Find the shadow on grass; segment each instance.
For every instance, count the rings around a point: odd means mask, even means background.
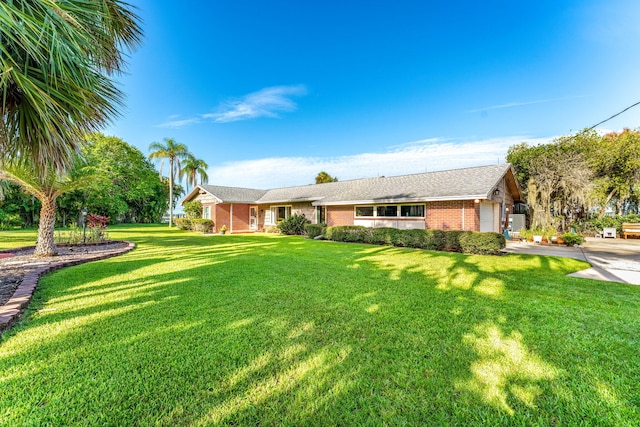
[[[483,257],[258,236],[187,237],[180,245],[166,245],[152,236],[135,251],[121,257],[59,271],[45,279],[30,317],[0,345],[0,383],[7,392],[0,396],[0,419],[9,422],[39,424],[55,418],[63,424],[86,423],[181,425],[237,425],[480,424],[568,424],[605,419],[629,423],[637,418],[634,367],[640,366],[638,343],[631,338],[639,323],[626,321],[640,305],[638,294],[619,286],[606,295],[597,294],[592,283],[563,277],[573,262],[532,257]],[[613,342],[593,343],[605,333],[613,335]],[[628,364],[621,366],[614,360],[624,356]]]

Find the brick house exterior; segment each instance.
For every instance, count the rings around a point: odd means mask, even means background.
[[[199,200],[203,206],[203,217],[213,219],[215,231],[225,225],[230,233],[261,231],[294,214],[303,215],[313,223],[324,222],[329,226],[342,225],[360,225],[372,227],[383,227],[502,232],[507,227],[509,212],[513,212],[514,204],[521,201],[521,194],[511,164],[487,166],[391,177],[383,177],[265,190],[206,185],[198,185],[181,203]]]

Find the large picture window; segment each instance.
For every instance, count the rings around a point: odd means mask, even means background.
[[[405,218],[425,218],[425,204],[419,204],[417,205],[380,205],[358,206],[355,207],[355,217],[394,218],[402,217]]]
[[[425,215],[425,206],[423,205],[404,205],[400,207],[401,211],[401,216],[404,217],[424,217]]]
[[[397,217],[398,211],[398,206],[394,205],[388,205],[384,206],[377,206],[376,210],[377,212],[377,216],[380,217]]]
[[[374,207],[372,206],[357,206],[355,209],[355,216],[358,217],[370,217],[374,216]]]

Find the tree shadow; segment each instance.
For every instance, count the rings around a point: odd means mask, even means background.
[[[624,396],[637,387],[632,377],[612,381],[621,371],[632,372],[600,357],[580,357],[580,367],[567,354],[588,352],[587,342],[603,332],[594,322],[609,325],[607,331],[620,336],[619,347],[607,354],[625,354],[629,366],[640,366],[636,343],[631,340],[639,322],[630,321],[620,329],[620,319],[633,315],[640,305],[640,297],[619,287],[595,301],[592,283],[564,277],[565,271],[579,264],[540,257],[483,257],[359,245],[337,245],[325,242],[233,236],[233,240],[198,238],[203,246],[186,249],[189,245],[144,247],[121,257],[59,271],[45,278],[32,314],[0,345],[0,383],[7,392],[0,400],[0,414],[37,425],[60,413],[64,423],[120,423],[171,425],[345,425],[374,424],[439,425],[492,423],[545,424],[597,420],[596,405],[618,412],[621,421],[634,421],[633,399]],[[590,390],[588,380],[575,384],[573,378],[584,377],[588,368],[598,383]],[[85,284],[77,277],[91,277]],[[614,303],[615,310],[603,310]],[[621,293],[628,297],[620,304]]]

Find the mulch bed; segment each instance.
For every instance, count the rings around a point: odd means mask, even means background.
[[[10,327],[17,319],[28,304],[40,277],[50,271],[64,267],[107,258],[125,253],[136,247],[133,243],[125,241],[114,241],[99,244],[83,245],[57,245],[58,255],[50,257],[37,257],[33,255],[35,247],[23,247],[0,251],[0,332]]]

